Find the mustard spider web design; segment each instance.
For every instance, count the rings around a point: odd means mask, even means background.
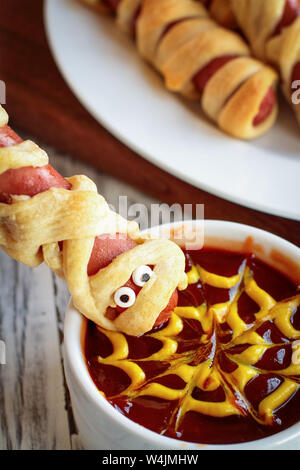
[[[222,418],[235,415],[244,417],[250,416],[260,425],[271,425],[276,421],[275,411],[292,398],[300,386],[300,331],[293,326],[292,318],[300,304],[300,294],[278,302],[255,282],[253,273],[245,260],[236,275],[229,277],[218,275],[206,270],[198,264],[192,265],[188,273],[189,285],[197,284],[222,289],[228,289],[230,293],[229,300],[208,306],[205,300],[199,307],[189,306],[177,307],[167,324],[148,333],[143,338],[150,338],[159,345],[159,349],[146,357],[135,359],[130,358],[129,338],[125,334],[105,330],[98,326],[99,331],[107,337],[112,347],[112,353],[105,358],[98,356],[97,360],[101,365],[117,367],[129,377],[127,388],[116,395],[109,396],[110,400],[123,397],[130,400],[140,397],[153,397],[177,403],[173,415],[175,432],[186,413],[191,411],[216,418]],[[245,294],[259,307],[251,323],[245,322],[239,314],[239,299]],[[157,360],[168,366],[164,370],[148,379],[142,366]],[[263,389],[263,380],[267,385],[268,391],[253,399],[252,388],[256,385]],[[181,337],[186,328],[192,329],[194,333],[193,339]]]

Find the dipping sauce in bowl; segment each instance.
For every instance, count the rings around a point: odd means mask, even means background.
[[[253,255],[205,247],[198,251],[185,251],[189,286],[185,291],[180,292],[178,305],[168,322],[137,338],[105,330],[88,321],[84,349],[88,370],[97,388],[115,409],[133,421],[157,433],[180,440],[204,444],[229,444],[253,441],[279,432],[300,421],[300,287],[286,276]]]

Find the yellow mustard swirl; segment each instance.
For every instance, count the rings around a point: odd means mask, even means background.
[[[299,388],[300,364],[300,332],[293,327],[291,319],[293,314],[300,305],[300,295],[278,302],[257,284],[249,267],[244,263],[237,275],[230,277],[221,276],[207,271],[199,265],[194,265],[187,274],[189,284],[200,282],[209,286],[230,289],[229,301],[208,306],[204,303],[198,307],[189,306],[176,308],[166,326],[162,329],[148,333],[147,336],[160,340],[161,348],[148,357],[139,360],[139,365],[129,358],[129,348],[126,335],[98,328],[110,341],[114,350],[107,358],[97,357],[100,363],[120,368],[129,376],[131,383],[120,395],[132,399],[142,395],[155,397],[167,400],[178,400],[178,408],[176,428],[187,411],[195,411],[205,415],[220,418],[233,415],[250,415],[260,424],[269,425],[273,424],[274,412],[292,397]],[[280,383],[278,387],[261,400],[257,409],[249,402],[245,389],[250,381],[265,374],[273,374],[279,377]],[[273,370],[265,370],[258,364],[262,357],[271,350],[280,346],[289,347],[293,353],[289,366]],[[181,339],[180,334],[183,330],[185,321],[198,322],[199,328],[203,333],[199,335],[199,347],[183,352],[178,351]],[[258,310],[252,323],[246,324],[239,314],[238,303],[240,296],[246,293],[257,304]],[[140,362],[155,361],[164,361],[169,363],[169,368],[154,379],[147,380]],[[284,337],[284,343],[274,344],[267,336],[259,334],[261,326],[270,321]],[[217,391],[221,386],[225,400],[219,402],[213,401],[202,401],[196,398],[193,392],[196,388],[203,392]],[[176,389],[157,382],[156,380],[171,374],[178,376],[185,384],[184,388]],[[218,337],[218,332],[223,324],[231,332],[230,339],[224,343]],[[225,357],[233,367],[231,371],[222,367],[221,357]]]

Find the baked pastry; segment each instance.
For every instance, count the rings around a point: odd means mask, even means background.
[[[250,139],[262,135],[274,124],[277,114],[276,86],[278,81],[277,73],[270,67],[250,57],[250,51],[247,45],[239,35],[222,27],[212,20],[202,4],[193,0],[121,0],[102,0],[102,4],[109,5],[116,15],[117,22],[122,29],[133,34],[140,54],[158,70],[164,78],[167,89],[191,99],[200,100],[204,111],[222,130],[237,138]]]
[[[284,29],[281,34],[271,39],[267,44],[266,51],[268,60],[278,67],[280,71],[282,80],[282,87],[284,94],[294,110],[299,123],[300,125],[300,15],[293,23],[292,25]]]
[[[267,43],[271,38],[280,34],[286,27],[290,26],[300,13],[300,5],[298,0],[230,0],[232,9],[238,23],[251,45],[255,56],[263,60],[267,59],[266,49]]]
[[[13,258],[33,268],[44,261],[53,271],[66,280],[75,305],[79,311],[98,325],[111,330],[117,330],[136,336],[151,330],[154,325],[167,320],[177,303],[177,290],[186,288],[185,260],[182,250],[174,243],[166,239],[141,238],[136,222],[129,222],[111,210],[102,196],[98,194],[95,184],[85,176],[75,176],[65,179],[49,165],[47,154],[31,141],[22,141],[7,124],[8,116],[4,109],[0,108],[0,246]]]
[[[231,0],[231,6],[238,22],[242,30],[248,39],[255,54],[259,58],[267,61],[277,66],[280,71],[283,84],[283,91],[289,102],[293,107],[300,124],[300,114],[299,93],[300,83],[296,84],[300,77],[300,0]]]

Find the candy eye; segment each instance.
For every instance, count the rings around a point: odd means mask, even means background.
[[[143,265],[139,267],[133,272],[133,273],[132,277],[133,281],[136,285],[141,287],[145,285],[150,279],[153,274],[152,270],[149,266]]]
[[[121,287],[115,292],[114,296],[114,300],[117,306],[121,307],[122,308],[128,308],[132,306],[135,302],[136,298],[136,295],[132,288],[126,287]]]

